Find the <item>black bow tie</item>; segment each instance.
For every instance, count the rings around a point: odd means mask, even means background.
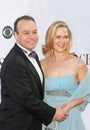
[[[37,55],[35,51],[33,51],[29,54],[27,55],[30,57],[36,58],[36,54]]]

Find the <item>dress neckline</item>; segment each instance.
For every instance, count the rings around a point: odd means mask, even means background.
[[[45,77],[45,79],[50,79],[63,77],[71,77],[71,76],[75,77],[75,75],[73,74],[67,74],[69,75],[64,75],[53,77]]]
[[[71,79],[70,82],[72,79],[78,84],[77,80],[76,79],[74,74],[69,74],[67,75],[60,76],[52,77],[45,77],[45,80],[56,80],[61,79],[61,80],[65,78],[70,78]]]

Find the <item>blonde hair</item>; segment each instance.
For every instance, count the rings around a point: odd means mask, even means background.
[[[67,50],[67,54],[68,54],[72,44],[72,34],[69,28],[65,22],[61,21],[56,21],[50,25],[46,33],[45,40],[45,45],[42,46],[42,51],[45,56],[48,56],[52,54],[53,52],[53,43],[52,45],[53,41],[53,37],[55,36],[56,30],[60,27],[65,27],[67,29],[70,41],[69,45],[68,46],[66,52]]]

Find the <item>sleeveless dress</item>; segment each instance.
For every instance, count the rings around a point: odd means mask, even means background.
[[[75,78],[74,74],[69,75],[65,76],[61,76],[50,78],[45,78],[45,97],[44,101],[48,104],[53,107],[58,107],[56,106],[61,105],[70,101],[74,99],[81,98],[85,99],[84,100],[84,103],[74,108],[69,111],[69,115],[66,120],[65,120],[61,122],[54,121],[48,125],[47,129],[45,129],[45,127],[43,124],[43,130],[79,130],[85,130],[85,129],[81,116],[81,111],[85,109],[86,105],[90,102],[90,72],[88,71],[82,82],[79,85],[77,82]]]

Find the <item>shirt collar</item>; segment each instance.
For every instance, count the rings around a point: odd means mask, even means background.
[[[32,52],[23,47],[18,43],[16,43],[23,51],[24,53],[28,55],[29,54]]]

